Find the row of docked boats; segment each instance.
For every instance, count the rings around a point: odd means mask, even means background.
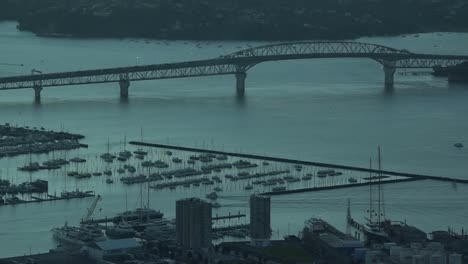
[[[17,185],[13,184],[11,184],[7,181],[2,182],[5,184],[0,185],[0,194],[3,195],[7,194],[14,195],[18,194],[35,193],[43,193],[48,191],[48,182],[44,180],[36,179],[38,180],[32,181],[24,182]]]
[[[100,176],[104,175],[108,176],[112,176],[112,171],[110,170],[106,170],[103,172],[96,172],[92,173],[86,172],[81,172],[81,173],[77,171],[69,171],[66,176],[75,177],[78,179],[86,178],[90,178],[93,176]]]
[[[30,141],[18,142],[18,145],[15,146],[16,142],[11,142],[11,145],[0,146],[0,157],[9,157],[27,154],[36,153],[34,154],[46,153],[59,150],[69,150],[73,149],[80,148],[80,143],[76,140],[62,140],[46,142],[37,143],[37,141]]]
[[[66,199],[74,198],[78,198],[94,196],[93,193],[93,191],[82,191],[77,188],[76,190],[72,191],[65,191],[61,192],[60,197]]]
[[[52,228],[53,237],[60,242],[68,245],[80,247],[89,243],[94,242],[107,240],[108,238],[117,238],[134,237],[137,233],[150,227],[161,226],[167,222],[165,219],[163,219],[164,214],[148,207],[149,206],[143,207],[117,214],[117,215],[109,220],[106,218],[104,222],[111,222],[114,224],[110,228],[100,226],[96,223],[102,222],[102,220],[92,220],[91,218],[98,201],[102,198],[98,196],[89,209],[86,215],[79,226],[70,226],[66,223],[61,227]]]
[[[215,159],[219,161],[223,161],[228,159],[229,158],[225,155],[218,155],[211,153],[206,153],[208,154],[192,155],[189,158],[189,160],[196,161],[202,161],[200,162],[206,163],[214,161]]]
[[[225,175],[225,178],[231,180],[231,181],[246,180],[250,179],[261,178],[265,177],[274,176],[282,174],[288,173],[291,171],[289,170],[274,170],[274,171],[259,173],[250,174],[249,172],[239,172],[236,176],[228,174]]]
[[[319,170],[317,173],[317,177],[322,178],[324,178],[328,176],[340,176],[344,174],[342,172],[338,172],[332,169],[328,169],[326,170]]]
[[[150,186],[150,188],[157,189],[163,189],[168,188],[174,190],[178,186],[182,186],[187,187],[194,186],[198,187],[201,185],[214,185],[216,181],[209,179],[211,178],[204,177],[204,178],[190,179],[161,183],[157,184],[153,186]]]
[[[108,150],[107,152],[100,155],[100,158],[104,160],[104,161],[108,163],[112,163],[115,159],[116,160],[123,162],[127,161],[133,156],[138,159],[143,160],[148,154],[148,152],[141,149],[139,149],[133,152],[126,150],[124,150],[118,153],[118,155],[111,154],[109,151],[109,142],[108,144]]]
[[[69,160],[68,160],[60,158],[61,159],[54,159],[46,161],[43,162],[42,165],[37,162],[31,162],[31,161],[27,164],[18,168],[19,171],[33,172],[41,170],[53,170],[62,168],[62,166],[70,164],[71,162],[76,163],[85,163],[86,159],[81,158],[77,157],[75,157]]]
[[[166,162],[159,160],[153,162],[153,161],[148,160],[143,162],[142,162],[141,166],[144,167],[148,168],[153,167],[162,169],[163,168],[167,168],[170,166]]]
[[[69,226],[66,222],[64,226],[58,227],[52,229],[53,237],[62,243],[73,246],[82,246],[94,242],[107,240],[109,238],[116,239],[134,237],[137,233],[137,231],[141,231],[147,228],[153,228],[157,226],[166,225],[170,221],[162,219],[164,213],[148,208],[138,208],[138,209],[117,214],[113,219],[114,225],[110,227],[105,228],[93,223],[82,223],[78,226]]]

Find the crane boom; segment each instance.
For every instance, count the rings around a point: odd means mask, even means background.
[[[97,195],[97,196],[91,205],[91,207],[87,209],[87,213],[85,217],[83,218],[82,222],[88,222],[90,220],[93,213],[97,205],[97,203],[103,198],[99,195]]]

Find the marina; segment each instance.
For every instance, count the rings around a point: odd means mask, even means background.
[[[212,200],[217,200],[219,193],[225,189],[229,190],[238,189],[248,193],[259,192],[269,195],[280,195],[347,188],[353,188],[378,184],[392,184],[423,180],[437,180],[455,183],[468,183],[467,180],[417,174],[413,174],[331,164],[327,164],[308,161],[287,159],[256,155],[236,153],[149,143],[135,142],[129,142],[132,147],[137,145],[138,149],[132,152],[128,150],[112,153],[109,150],[99,158],[83,157],[76,156],[69,161],[62,158],[50,159],[42,164],[58,165],[59,174],[82,181],[99,176],[105,176],[105,184],[114,184],[114,180],[118,179],[120,183],[128,186],[146,184],[151,189],[158,191],[174,191],[180,188],[193,190],[200,188],[204,192],[206,197]],[[3,204],[31,203],[73,198],[82,198],[90,196],[89,192],[75,197],[51,196],[47,198],[32,197],[29,201],[15,197],[5,197]],[[108,158],[125,156],[125,160],[115,163],[109,163]],[[15,194],[11,187],[3,187],[5,194]],[[371,178],[364,173],[375,173]]]
[[[39,128],[26,126],[22,127],[14,126],[9,123],[0,126],[0,158],[9,157],[32,153],[45,153],[62,150],[71,150],[85,146],[78,142],[85,136],[63,132],[48,131],[43,127]]]

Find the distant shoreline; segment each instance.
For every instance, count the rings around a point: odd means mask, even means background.
[[[468,30],[448,31],[442,31],[438,30],[421,32],[403,32],[391,34],[375,35],[357,35],[353,37],[341,38],[313,38],[309,39],[305,38],[295,39],[284,39],[280,38],[270,39],[234,39],[212,38],[205,39],[191,38],[163,38],[134,36],[130,35],[126,36],[100,35],[72,34],[50,32],[52,33],[37,32],[26,30],[17,30],[21,32],[30,32],[38,37],[64,39],[123,39],[130,38],[163,41],[239,41],[278,42],[305,41],[324,41],[328,40],[335,41],[352,41],[361,38],[386,37],[397,37],[402,36],[413,37],[417,37],[422,34],[449,33],[468,33]],[[10,22],[18,23],[18,21],[8,20]],[[7,22],[6,20],[1,22]]]
[[[443,2],[411,2],[394,5],[390,1],[370,2],[338,1],[341,2],[292,0],[258,0],[254,2],[234,0],[208,0],[197,2],[190,0],[180,0],[176,2],[145,0],[126,1],[98,0],[69,1],[53,0],[47,2],[23,0],[0,2],[0,20],[18,20],[18,30],[31,32],[43,37],[66,38],[140,38],[160,40],[229,41],[289,41],[312,40],[345,40],[366,37],[380,37],[437,32],[468,32],[468,4],[461,0],[457,5]]]

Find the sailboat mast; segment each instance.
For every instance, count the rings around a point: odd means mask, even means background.
[[[351,228],[350,224],[351,216],[351,200],[349,197],[347,200],[348,205],[347,210],[347,222],[346,233],[347,235],[351,235]]]
[[[143,183],[141,183],[140,186],[140,208],[143,208]]]
[[[379,184],[380,192],[381,195],[380,196],[382,215],[385,219],[386,216],[385,207],[384,192],[383,185],[381,184]],[[381,155],[380,146],[379,149],[379,164],[380,176],[382,176],[382,172],[381,159],[382,161]]]
[[[378,178],[378,222],[380,225],[381,221],[381,175],[381,162],[380,149],[380,145],[378,148],[378,171],[379,169]]]
[[[149,210],[150,202],[150,185],[148,181],[147,186],[147,207]]]
[[[369,207],[370,205],[369,212],[369,220],[372,224],[373,220],[373,205],[372,184],[373,179],[372,178],[372,158],[370,158],[369,161],[369,170],[370,168],[369,175],[369,185],[370,189],[369,194]]]

